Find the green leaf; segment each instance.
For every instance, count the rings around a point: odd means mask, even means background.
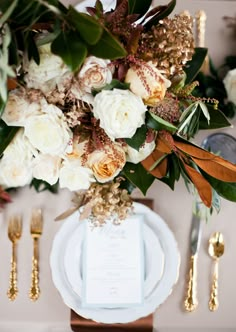
[[[42,180],[36,179],[35,178],[31,181],[30,186],[30,187],[34,187],[37,192],[40,192],[48,190],[49,191],[56,194],[57,193],[58,193],[59,186],[59,182],[53,185],[51,185],[48,183]]]
[[[144,195],[145,195],[148,189],[152,184],[155,179],[155,177],[148,173],[141,164],[137,164],[127,163],[126,164],[122,172],[127,179],[135,186],[139,188]]]
[[[5,149],[12,140],[17,132],[19,128],[20,127],[13,127],[7,126],[3,120],[0,120],[0,156],[1,156]]]
[[[18,2],[18,0],[14,0],[7,9],[7,10],[4,11],[2,16],[0,18],[0,26],[4,24],[8,19],[11,15],[15,8]]]
[[[78,12],[71,6],[70,5],[69,10],[67,16],[67,21],[72,24],[72,25],[80,34],[84,41],[90,45],[94,45],[98,42],[102,35],[103,31],[103,27],[94,18],[87,14]]]
[[[216,111],[213,107],[209,106],[208,107],[208,111],[210,115],[210,120],[209,125],[205,118],[201,113],[199,123],[199,129],[216,129],[221,128],[228,127],[231,125],[224,114],[219,110],[217,109]]]
[[[128,14],[140,14],[140,16],[142,16],[147,12],[151,5],[152,1],[153,0],[128,0]]]
[[[101,38],[97,44],[89,48],[90,53],[97,57],[103,58],[104,59],[108,59],[112,60],[124,57],[127,55],[126,51],[122,45],[110,32],[105,29],[104,28],[103,33]]]
[[[147,112],[146,117],[146,124],[148,127],[159,131],[160,130],[167,130],[171,132],[173,132],[177,131],[177,127],[176,127],[170,123],[164,120],[158,116],[154,114],[151,112]]]
[[[85,45],[82,41],[80,41],[77,34],[71,31],[68,32],[61,32],[58,37],[54,40],[51,46],[51,49],[53,53],[61,57],[66,64],[70,69],[72,71],[77,71],[84,61],[87,55],[87,49]]]
[[[207,54],[207,49],[205,48],[195,48],[195,52],[193,56],[191,61],[188,61],[184,69],[187,76],[186,79],[185,83],[186,85],[192,82],[198,73],[201,68]]]
[[[34,35],[30,32],[28,36],[28,43],[30,46],[27,51],[28,51],[28,58],[30,61],[33,57],[33,59],[36,63],[38,66],[40,62],[40,59],[39,52],[34,39]]]
[[[146,139],[147,129],[146,125],[143,125],[139,128],[138,128],[132,138],[125,138],[126,143],[130,146],[138,151],[140,148],[144,143]]]
[[[236,183],[228,182],[224,182],[214,178],[209,175],[203,171],[201,170],[202,173],[206,179],[217,193],[222,197],[230,201],[236,202]]]
[[[103,87],[99,89],[92,89],[92,95],[95,96],[103,90],[113,90],[114,88],[122,90],[128,90],[130,86],[130,84],[128,83],[122,83],[121,81],[114,79],[110,82],[112,83],[107,84]]]
[[[164,9],[160,12],[159,12],[155,15],[148,21],[144,25],[145,29],[150,30],[153,25],[157,25],[159,21],[166,17],[172,12],[176,5],[176,0],[173,0],[165,6],[163,6]]]

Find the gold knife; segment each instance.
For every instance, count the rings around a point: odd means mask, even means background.
[[[190,250],[191,254],[190,259],[189,278],[188,279],[187,294],[184,302],[184,306],[186,310],[186,311],[190,312],[194,311],[197,307],[198,306],[197,291],[197,260],[199,248],[200,246],[202,229],[201,224],[200,210],[199,203],[195,202],[195,208],[192,217],[191,229],[190,234]]]

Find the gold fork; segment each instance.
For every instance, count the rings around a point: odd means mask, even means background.
[[[33,241],[33,251],[32,264],[31,285],[29,293],[29,296],[31,300],[35,301],[39,298],[40,294],[39,279],[39,239],[42,233],[42,229],[43,223],[42,213],[41,209],[34,209],[32,213],[31,223],[30,230]]]
[[[17,256],[16,251],[17,243],[21,236],[22,232],[22,220],[21,216],[17,215],[16,216],[12,216],[9,220],[8,229],[8,236],[12,244],[12,245],[11,268],[9,282],[9,288],[7,292],[8,297],[11,301],[15,300],[18,294],[17,279]]]

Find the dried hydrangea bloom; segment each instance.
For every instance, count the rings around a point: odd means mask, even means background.
[[[157,68],[163,72],[167,77],[175,75],[181,72],[183,67],[192,57],[194,53],[194,38],[192,30],[193,24],[193,19],[188,15],[185,14],[175,15],[175,18],[166,18],[160,21],[157,26],[153,26],[151,30],[142,34],[139,49],[137,53],[140,57],[146,60],[151,59],[157,63]]]

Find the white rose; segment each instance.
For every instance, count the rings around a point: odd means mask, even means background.
[[[32,172],[33,157],[34,149],[28,141],[23,134],[23,129],[18,131],[12,142],[11,142],[5,150],[3,156],[0,160],[0,183],[4,188],[17,187],[24,186],[30,183],[33,177]]]
[[[227,94],[228,100],[236,105],[236,69],[235,69],[228,71],[228,72],[226,76],[223,81]]]
[[[46,154],[38,154],[34,161],[33,173],[33,177],[37,179],[45,181],[51,185],[54,185],[57,181],[59,177],[59,170],[61,162],[61,158],[57,156],[53,156]]]
[[[47,113],[34,116],[27,119],[25,123],[25,135],[29,140],[33,146],[41,152],[46,154],[57,155],[62,155],[66,150],[68,144],[72,135],[72,133],[65,121],[62,111],[54,105],[46,105],[44,110],[48,112]]]
[[[47,94],[54,90],[58,85],[61,86],[63,81],[67,81],[69,75],[72,79],[72,74],[69,70],[67,66],[59,56],[55,55],[51,52],[50,43],[39,47],[40,64],[38,66],[34,60],[29,61],[25,55],[23,67],[25,72],[27,72],[24,78],[28,88],[40,89],[43,93]]]
[[[145,113],[147,110],[142,100],[139,96],[135,96],[133,93],[128,90],[123,90],[116,89],[112,90],[103,90],[97,94],[94,100],[94,106],[93,111],[95,118],[100,119],[100,125],[105,131],[108,136],[113,140],[117,138],[131,138],[135,133],[138,127],[143,126],[145,119]]]
[[[40,109],[40,105],[38,103],[34,102],[30,103],[28,99],[27,99],[25,95],[25,91],[21,89],[15,89],[10,92],[8,96],[8,100],[2,116],[2,118],[7,125],[10,126],[23,126],[26,119],[30,116],[38,114]]]
[[[104,183],[113,180],[120,172],[123,168],[126,162],[126,158],[125,153],[122,147],[117,144],[110,146],[106,146],[101,150],[96,150],[89,155],[87,163],[92,170],[95,177],[99,182]]]
[[[129,146],[127,146],[127,161],[132,163],[136,164],[142,161],[151,154],[155,147],[155,142],[153,141],[149,143],[146,143],[142,146],[140,147],[139,151]]]
[[[92,171],[89,168],[81,166],[80,160],[74,160],[70,161],[69,159],[64,161],[59,173],[59,184],[61,188],[67,188],[72,191],[82,190],[86,190],[89,189],[91,183],[94,182],[94,179]]]
[[[106,60],[98,58],[94,56],[89,56],[85,61],[81,69],[80,70],[78,75],[79,83],[83,92],[91,93],[92,88],[96,88],[97,89],[101,88],[112,81],[112,70],[110,66],[108,65],[111,63],[110,60]]]
[[[167,88],[171,86],[171,82],[163,76],[159,70],[155,66],[152,62],[148,62],[143,64],[139,66],[134,66],[129,69],[126,75],[125,80],[126,83],[130,83],[130,89],[135,95],[139,96],[143,99],[145,104],[152,106],[156,105],[157,103],[165,97],[166,92]]]

